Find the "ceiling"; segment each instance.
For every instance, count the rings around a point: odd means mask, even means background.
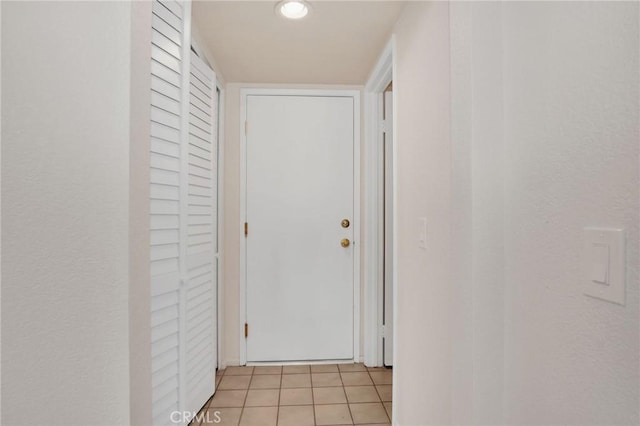
[[[275,13],[275,1],[209,1],[193,1],[193,18],[202,42],[213,56],[219,73],[230,83],[344,84],[363,84],[390,36],[393,26],[406,3],[399,1],[334,1],[318,0],[310,2],[313,11],[306,17],[296,21],[284,19]]]

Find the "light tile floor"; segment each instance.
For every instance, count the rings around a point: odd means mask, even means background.
[[[361,364],[326,365],[231,367],[217,373],[217,391],[203,408],[198,421],[194,421],[192,425],[247,426],[315,426],[344,425],[390,425],[392,385],[392,370],[383,368],[368,368]]]

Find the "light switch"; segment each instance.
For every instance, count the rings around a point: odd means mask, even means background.
[[[625,304],[625,245],[624,230],[620,229],[592,228],[585,228],[583,232],[582,265],[584,294],[601,299],[621,304]]]
[[[591,268],[591,280],[597,283],[606,285],[610,284],[608,279],[610,263],[609,250],[609,246],[604,244],[594,244],[591,248],[592,265]]]
[[[426,217],[420,217],[419,220],[419,247],[425,249],[427,248],[427,221]]]

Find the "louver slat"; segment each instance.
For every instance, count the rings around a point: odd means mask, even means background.
[[[180,347],[181,341],[180,290],[180,175],[182,158],[180,151],[183,102],[181,96],[183,25],[181,14],[177,15],[158,1],[154,1],[152,6],[151,87],[150,202],[150,228],[151,316],[152,320],[151,329],[153,425],[158,426],[171,424],[170,413],[180,408]]]

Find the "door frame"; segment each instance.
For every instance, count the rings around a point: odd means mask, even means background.
[[[244,224],[246,220],[246,198],[247,194],[246,181],[246,110],[247,98],[251,95],[335,97],[348,97],[353,99],[354,111],[354,157],[353,171],[354,175],[353,226],[354,271],[353,278],[353,293],[354,297],[353,312],[353,346],[354,362],[360,362],[360,299],[361,295],[360,286],[361,243],[360,220],[360,147],[361,141],[360,137],[361,127],[360,102],[361,92],[357,90],[313,89],[257,88],[240,88],[240,227],[239,231],[240,245],[240,301],[238,334],[240,341],[240,365],[247,365],[247,346],[244,334],[244,325],[247,319],[246,240],[244,233]]]
[[[365,231],[367,236],[364,247],[364,364],[371,367],[383,367],[383,332],[384,276],[383,270],[384,258],[384,229],[382,221],[384,205],[383,184],[384,169],[382,148],[383,138],[382,115],[385,89],[393,79],[395,56],[395,38],[392,36],[383,50],[365,86],[364,93],[364,164],[365,194],[364,215]],[[396,145],[394,139],[393,144],[393,222],[392,260],[393,268],[393,314],[394,318],[393,327],[395,327],[396,306],[397,260],[396,181]],[[395,130],[396,110],[396,94],[394,90],[393,95],[393,127]],[[394,337],[394,355],[396,352],[396,342]],[[393,336],[397,335],[393,329]]]

